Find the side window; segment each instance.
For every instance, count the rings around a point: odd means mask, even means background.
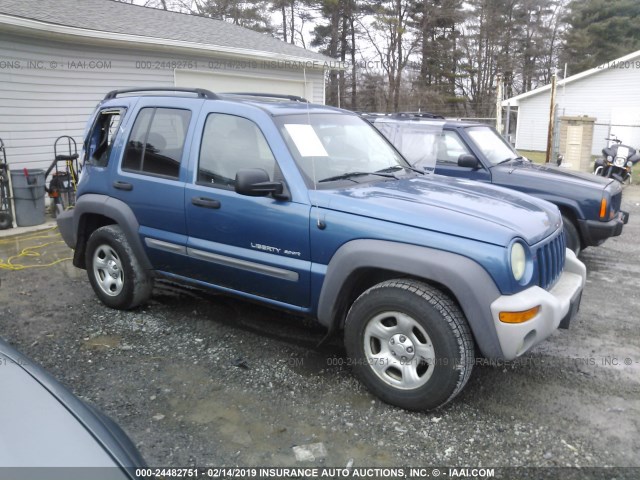
[[[444,130],[437,139],[437,164],[445,166],[457,166],[460,155],[471,153],[456,132],[452,131]]]
[[[192,112],[186,110],[154,107],[141,109],[135,122],[125,150],[122,166],[123,170],[173,178],[178,178],[180,165],[186,136]]]
[[[252,168],[260,168],[266,171],[273,180],[276,164],[275,159],[262,133],[255,123],[244,118],[226,114],[210,114],[207,118],[204,128],[198,166],[198,183],[232,188],[235,183],[236,172],[241,169]]]
[[[116,109],[105,109],[98,113],[93,127],[86,142],[84,161],[97,166],[106,166],[111,152],[113,143],[126,109],[122,108]]]

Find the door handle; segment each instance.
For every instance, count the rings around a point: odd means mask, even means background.
[[[219,209],[221,205],[220,201],[214,199],[203,197],[192,197],[191,202],[193,205],[212,209]]]
[[[121,181],[116,181],[113,183],[113,187],[117,189],[126,191],[130,191],[133,189],[133,185],[129,183]]]

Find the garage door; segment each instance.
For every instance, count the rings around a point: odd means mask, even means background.
[[[239,92],[271,93],[301,96],[307,98],[312,98],[313,87],[309,81],[305,89],[304,79],[287,77],[277,78],[262,76],[258,73],[254,74],[241,74],[221,72],[204,72],[185,70],[175,70],[175,85],[179,87],[202,88],[221,93]],[[302,77],[302,71],[295,76]]]

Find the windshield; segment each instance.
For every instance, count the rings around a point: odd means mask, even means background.
[[[375,121],[374,126],[398,149],[411,165],[422,168],[428,173],[432,173],[435,169],[436,163],[443,141],[443,127],[445,122],[433,121],[426,122],[401,120],[382,118]]]
[[[467,129],[467,132],[477,147],[484,155],[489,162],[493,165],[512,159],[517,158],[519,155],[496,131],[488,127],[474,127]]]
[[[278,117],[276,121],[291,153],[310,184],[317,185],[321,183],[348,179],[359,182],[378,179],[383,175],[375,175],[376,172],[397,170],[410,167],[399,153],[366,121],[356,116],[340,114],[303,114]],[[375,174],[369,177],[368,173]]]

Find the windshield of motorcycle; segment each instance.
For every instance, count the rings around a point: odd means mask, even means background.
[[[518,157],[519,155],[516,150],[512,148],[510,144],[491,127],[478,126],[480,127],[471,127],[466,130],[468,134],[478,149],[482,152],[484,156],[492,165],[496,165],[505,161]]]
[[[375,120],[374,126],[397,148],[412,166],[424,169],[425,173],[434,173],[438,156],[438,147],[444,140],[442,133],[445,121],[432,121],[426,122],[418,120],[413,121],[382,118]]]
[[[629,147],[628,147],[621,145],[619,147],[618,145],[615,155],[616,157],[620,157],[624,159],[626,159],[629,155],[630,151]]]
[[[632,156],[636,154],[636,150],[633,148],[625,145],[619,144],[621,145],[616,144],[606,147],[602,150],[604,156],[619,157],[617,156],[628,158],[626,157]]]
[[[408,164],[402,157],[369,122],[355,115],[335,114],[302,114],[280,116],[275,119],[282,135],[296,162],[309,183],[319,187],[326,183],[343,180],[335,177],[346,177],[353,173],[359,182],[379,180],[381,176],[391,177],[402,174]]]

